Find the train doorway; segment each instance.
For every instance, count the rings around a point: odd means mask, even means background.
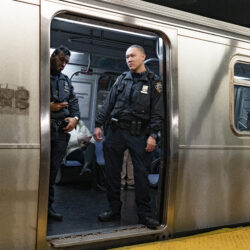
[[[145,63],[147,67],[161,77],[165,84],[166,55],[169,49],[160,36],[153,32],[138,30],[106,23],[93,21],[66,14],[55,16],[51,24],[51,38],[50,42],[51,54],[55,47],[63,45],[69,48],[72,54],[69,63],[63,71],[71,80],[78,98],[82,121],[90,133],[93,134],[96,114],[100,110],[111,87],[121,73],[128,70],[125,58],[126,49],[133,44],[141,45],[145,50],[147,57]],[[123,203],[121,220],[113,222],[101,222],[97,220],[97,215],[109,208],[106,196],[105,175],[105,160],[103,156],[102,143],[97,143],[93,141],[94,149],[88,171],[84,172],[81,163],[65,158],[57,175],[55,189],[55,209],[63,215],[63,221],[57,221],[49,218],[47,222],[47,240],[54,246],[61,245],[62,237],[69,246],[72,236],[79,237],[79,241],[90,238],[96,239],[96,234],[102,238],[114,236],[122,232],[131,235],[145,232],[149,229],[138,223],[135,200],[134,183],[129,183],[128,171],[124,175],[124,181],[121,185],[121,199]],[[166,180],[166,174],[164,154],[166,150],[164,130],[158,134],[157,147],[153,154],[148,176],[150,187],[151,204],[154,218],[162,222],[164,197],[164,188]],[[166,96],[166,86],[164,86],[164,93]],[[124,170],[128,170],[128,163]]]

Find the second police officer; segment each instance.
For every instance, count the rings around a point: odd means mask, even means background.
[[[146,56],[144,49],[138,45],[131,45],[126,52],[126,61],[130,71],[126,72],[120,75],[112,87],[106,100],[96,119],[96,127],[94,132],[94,136],[97,141],[101,141],[103,138],[101,126],[105,126],[106,136],[103,146],[106,167],[107,187],[107,196],[110,208],[98,216],[99,221],[108,221],[120,219],[122,203],[120,199],[121,175],[121,171],[124,151],[128,148],[130,152],[134,166],[135,194],[139,223],[143,224],[152,229],[156,229],[160,222],[152,218],[152,209],[150,205],[150,198],[149,185],[147,177],[149,168],[151,163],[151,152],[155,149],[157,134],[161,128],[163,116],[162,84],[157,76],[146,67],[144,63]]]
[[[78,101],[74,93],[73,87],[70,80],[66,75],[61,72],[69,61],[71,53],[66,47],[60,45],[52,54],[50,60],[50,79],[51,95],[50,99],[51,123],[51,159],[49,191],[49,196],[48,217],[60,221],[63,219],[63,216],[59,213],[55,211],[52,205],[54,201],[54,186],[57,172],[65,155],[70,135],[68,132],[72,131],[76,126],[80,117]]]

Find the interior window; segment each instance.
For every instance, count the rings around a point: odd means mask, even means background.
[[[234,89],[234,116],[235,128],[240,131],[249,131],[250,129],[250,63],[238,62],[234,64],[234,83],[233,81]]]

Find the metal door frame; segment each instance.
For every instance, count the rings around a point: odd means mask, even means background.
[[[135,29],[148,30],[160,35],[169,49],[167,55],[166,62],[167,68],[165,69],[166,73],[166,113],[165,133],[168,144],[165,150],[167,170],[166,178],[162,188],[164,189],[163,193],[167,196],[162,207],[164,225],[160,229],[155,231],[151,230],[144,233],[116,237],[116,236],[105,239],[100,237],[94,242],[98,244],[103,241],[109,241],[110,247],[115,240],[122,243],[122,239],[126,240],[127,245],[129,241],[128,237],[132,237],[132,241],[136,237],[140,238],[143,236],[148,239],[150,235],[157,239],[165,238],[167,234],[173,232],[174,209],[175,193],[175,185],[178,154],[178,105],[177,66],[177,30],[164,24],[146,17],[138,17],[128,12],[124,12],[124,7],[122,13],[110,5],[99,3],[95,1],[91,1],[92,4],[83,4],[79,5],[57,1],[41,0],[41,48],[40,53],[41,57],[40,61],[41,67],[40,75],[41,87],[41,106],[40,110],[41,126],[41,163],[39,188],[38,211],[37,240],[37,249],[44,250],[53,248],[48,243],[46,239],[49,184],[50,162],[50,109],[49,105],[50,99],[50,71],[49,64],[50,32],[51,19],[60,13],[69,13],[74,15],[82,16],[90,21],[95,19],[95,22],[102,21],[119,26],[121,30]],[[87,244],[83,241],[75,245]]]

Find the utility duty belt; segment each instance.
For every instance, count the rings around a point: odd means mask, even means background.
[[[131,120],[133,121],[125,120],[120,120],[116,118],[111,118],[111,120],[109,120],[108,124],[112,130],[119,128],[129,131],[131,135],[135,135],[148,134],[149,132],[149,128],[145,122],[138,120]]]
[[[58,131],[62,131],[60,132],[64,131],[62,129],[68,125],[68,120],[58,119],[52,119],[50,120],[51,122],[51,129],[52,129],[58,132]]]

